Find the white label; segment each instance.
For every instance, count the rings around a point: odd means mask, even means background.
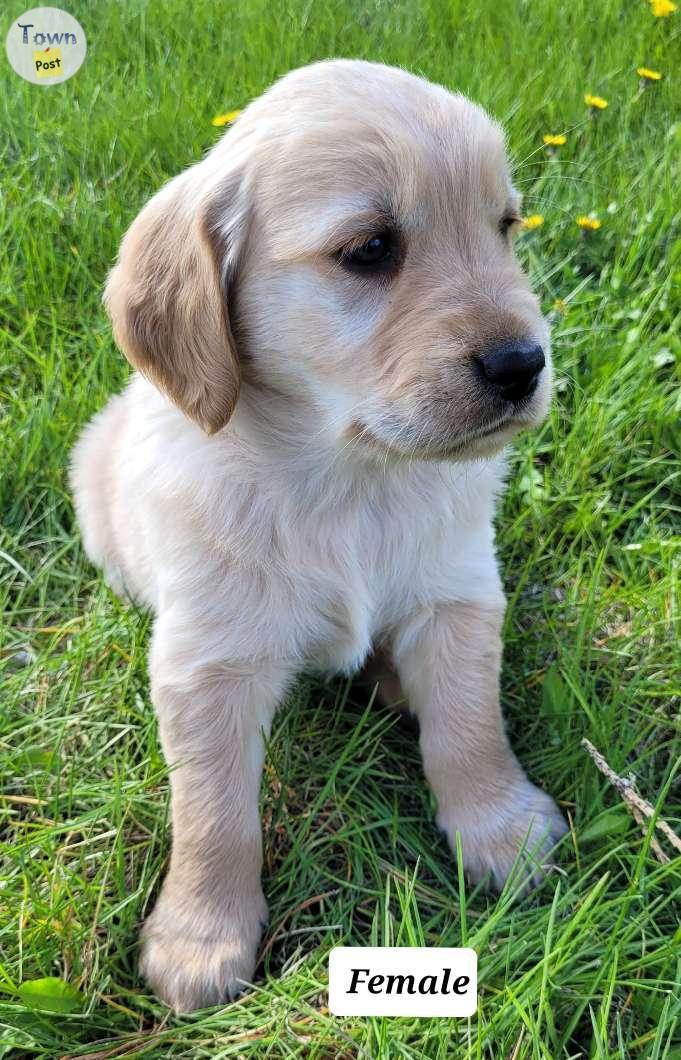
[[[336,1016],[424,1016],[460,1017],[474,1015],[477,1007],[477,953],[471,948],[361,947],[336,947],[331,951],[329,959],[329,1011]]]

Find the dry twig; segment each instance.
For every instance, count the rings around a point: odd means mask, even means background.
[[[629,810],[641,828],[647,833],[647,820],[655,818],[655,808],[635,790],[633,780],[619,775],[611,768],[603,756],[588,739],[584,738],[581,743],[600,771],[620,794]],[[681,854],[681,839],[660,816],[654,822],[654,827],[660,830],[675,849]],[[651,848],[659,861],[664,864],[668,864],[670,860],[669,856],[663,851],[656,837],[651,835]]]

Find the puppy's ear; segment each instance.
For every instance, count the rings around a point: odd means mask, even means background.
[[[118,262],[109,275],[104,300],[113,325],[114,338],[129,361],[163,391],[210,435],[225,425],[232,414],[239,391],[240,369],[229,319],[228,301],[235,279],[237,257],[244,220],[238,206],[239,188],[236,179],[207,189],[200,164],[171,181],[142,210],[122,240]]]

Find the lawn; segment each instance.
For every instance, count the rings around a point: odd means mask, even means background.
[[[678,612],[680,599],[681,245],[681,10],[659,18],[647,0],[512,3],[508,0],[291,0],[279,9],[260,0],[222,7],[212,0],[70,1],[88,36],[88,58],[74,79],[46,89],[25,84],[3,63],[0,306],[1,599],[0,758],[3,841],[0,900],[0,1057],[428,1057],[548,1058],[681,1057],[681,857],[650,821],[641,826],[580,744],[585,736],[678,833],[681,829]],[[122,605],[84,558],[66,482],[67,455],[82,425],[126,379],[129,370],[114,345],[99,298],[124,228],[154,190],[206,150],[221,133],[212,117],[243,105],[285,71],[315,59],[343,54],[399,64],[471,95],[505,123],[527,214],[544,218],[520,235],[519,251],[554,322],[556,401],[545,425],[513,446],[511,484],[498,520],[500,554],[508,597],[503,695],[512,741],[531,777],[559,799],[572,824],[556,869],[530,898],[514,902],[467,888],[434,825],[413,729],[400,716],[372,705],[362,688],[305,678],[277,717],[263,785],[265,888],[272,915],[254,990],[232,1005],[179,1019],[148,994],[136,974],[136,930],[152,900],[168,856],[167,786],[145,674],[150,617]],[[480,1005],[472,1020],[333,1018],[326,1009],[328,950],[339,944],[472,945],[480,955]],[[59,1013],[44,1011],[20,984],[52,975],[70,984]],[[565,133],[567,142],[549,151],[541,137]],[[640,82],[639,66],[661,71],[662,80]],[[607,109],[588,108],[584,93],[605,97]],[[582,230],[575,218],[594,216],[601,227]]]

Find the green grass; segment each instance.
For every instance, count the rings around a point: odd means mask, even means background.
[[[2,462],[0,757],[4,849],[0,895],[0,1056],[293,1057],[680,1058],[680,859],[662,864],[618,796],[579,746],[586,735],[680,831],[678,634],[680,531],[681,230],[680,13],[656,20],[645,0],[510,3],[506,0],[290,1],[277,17],[266,0],[247,0],[219,11],[212,0],[105,3],[72,0],[68,6],[89,34],[89,58],[72,81],[45,89],[24,84],[3,64],[0,304],[0,450]],[[123,230],[152,191],[215,142],[212,115],[244,104],[289,68],[334,54],[398,63],[472,95],[506,123],[527,212],[544,214],[544,227],[521,237],[521,250],[547,311],[561,298],[568,310],[555,312],[556,401],[548,422],[514,448],[512,482],[499,519],[500,552],[509,599],[503,691],[512,740],[530,775],[560,800],[573,825],[557,869],[531,898],[518,902],[461,889],[456,866],[436,831],[413,732],[402,719],[370,705],[362,689],[304,680],[277,718],[263,788],[265,886],[272,913],[256,990],[230,1006],[178,1020],[146,992],[136,975],[136,932],[163,872],[168,852],[167,784],[145,677],[149,618],[121,605],[83,558],[66,483],[67,454],[81,426],[128,375],[99,303],[102,283]],[[336,1019],[326,1012],[327,953],[334,944],[459,944],[465,940],[480,952],[480,1008],[474,1020]],[[43,1013],[21,1001],[20,982],[58,975],[81,991],[72,1014]],[[590,119],[581,97],[590,90],[609,98],[609,109]],[[554,158],[543,151],[541,135],[565,130],[569,141]],[[638,92],[637,65],[661,69],[666,78]],[[594,209],[604,225],[582,237],[573,219]]]

